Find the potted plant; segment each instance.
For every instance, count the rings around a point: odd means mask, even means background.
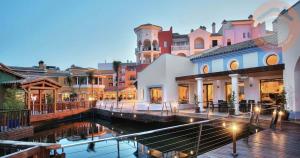
[[[281,117],[282,120],[286,120],[286,122],[289,118],[289,112],[286,108],[286,91],[284,90],[283,89],[282,93],[280,93],[277,97],[276,103],[279,105],[280,105],[280,112],[281,110],[283,115]]]
[[[195,113],[200,113],[200,107],[198,106],[199,104],[198,97],[195,93],[194,97],[195,109]]]
[[[235,115],[235,105],[234,107],[235,101],[235,93],[234,90],[230,96],[228,103],[229,107],[229,115]]]

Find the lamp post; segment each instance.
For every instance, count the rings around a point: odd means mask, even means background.
[[[238,129],[237,128],[236,124],[234,124],[236,123],[232,124],[232,128],[233,140],[233,151],[232,155],[235,157],[238,156],[236,146],[236,133]]]

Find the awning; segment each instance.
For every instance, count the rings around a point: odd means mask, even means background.
[[[237,74],[244,75],[254,73],[268,72],[282,70],[280,71],[284,70],[284,64],[277,64],[279,65],[266,66],[251,68],[241,69],[229,71],[225,71],[209,73],[205,74],[200,74],[185,76],[176,77],[176,81],[191,80],[193,80],[197,78],[203,78],[214,77],[227,76],[231,74]]]

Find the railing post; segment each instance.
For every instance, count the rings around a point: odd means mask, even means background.
[[[203,126],[201,122],[199,129],[199,133],[197,145],[197,151],[196,152],[198,156],[200,144],[201,139],[202,131]]]

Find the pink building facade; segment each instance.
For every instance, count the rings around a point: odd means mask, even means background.
[[[224,20],[221,25],[220,29],[216,32],[216,24],[212,22],[212,28],[211,32],[207,30],[205,26],[201,26],[196,29],[192,29],[190,33],[186,34],[173,33],[172,26],[169,30],[163,31],[163,28],[159,26],[151,24],[145,24],[141,25],[134,29],[137,36],[137,45],[136,52],[137,63],[143,65],[147,65],[151,63],[156,59],[162,54],[170,54],[182,56],[191,56],[196,54],[200,54],[214,47],[221,47],[230,45],[265,36],[269,33],[268,32],[264,23],[260,24],[261,23],[255,24],[252,14],[247,19],[241,20]]]

